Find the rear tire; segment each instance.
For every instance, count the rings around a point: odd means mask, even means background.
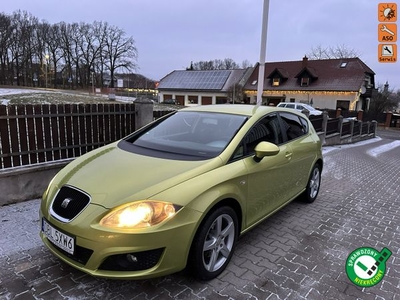
[[[197,232],[193,241],[189,260],[190,268],[194,277],[201,280],[210,280],[216,277],[223,272],[232,257],[238,234],[238,219],[234,210],[230,207],[224,206],[214,210],[204,219]]]
[[[311,172],[304,195],[304,202],[309,203],[311,203],[315,201],[319,192],[321,180],[321,168],[319,164],[315,164]]]

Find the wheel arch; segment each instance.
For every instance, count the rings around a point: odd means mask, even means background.
[[[321,170],[322,173],[323,165],[323,161],[320,157],[316,162],[315,164],[318,164],[320,166]]]
[[[237,215],[239,228],[238,229],[239,236],[242,228],[243,215],[242,208],[240,204],[236,199],[232,198],[225,198],[213,205],[204,217],[203,220],[204,220],[206,216],[212,212],[214,210],[220,207],[226,206],[230,207],[235,211],[236,215]]]
[[[214,203],[210,207],[206,212],[204,212],[203,216],[199,221],[196,227],[194,235],[192,236],[191,245],[192,247],[193,241],[198,231],[198,230],[210,214],[215,210],[221,207],[227,206],[232,208],[235,212],[237,216],[239,228],[238,229],[238,234],[239,236],[242,229],[243,214],[242,209],[242,208],[238,200],[235,199],[231,197],[225,197]]]

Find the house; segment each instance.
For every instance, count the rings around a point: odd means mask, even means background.
[[[224,70],[175,70],[161,79],[157,89],[160,103],[173,99],[179,105],[191,106],[196,105],[219,104],[226,103],[238,98],[235,94],[235,87],[238,86],[242,88],[246,83],[248,78],[252,72],[253,68],[246,69]]]
[[[265,64],[264,84],[262,98],[263,105],[276,105],[280,102],[301,102],[310,104],[316,108],[325,109],[335,109],[340,108],[346,110],[367,110],[369,106],[369,102],[375,89],[375,73],[363,62],[358,58],[327,59],[321,60],[310,60],[305,56],[301,61],[270,62]],[[244,91],[250,103],[256,103],[259,67],[259,64],[257,64],[244,87]]]

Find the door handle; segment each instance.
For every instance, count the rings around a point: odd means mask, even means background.
[[[285,156],[286,158],[291,159],[292,155],[292,152],[286,152]]]

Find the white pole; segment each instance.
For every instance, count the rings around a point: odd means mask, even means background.
[[[266,56],[266,46],[267,38],[268,20],[269,4],[269,0],[264,0],[263,11],[262,31],[261,34],[261,47],[260,54],[259,71],[258,78],[257,99],[257,106],[261,105],[262,101],[262,97],[264,85],[265,64]]]
[[[92,82],[92,90],[93,96],[95,94],[94,83],[94,72],[91,72]]]

